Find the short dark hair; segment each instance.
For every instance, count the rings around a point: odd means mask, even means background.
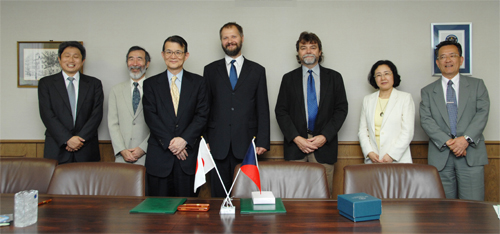
[[[318,60],[318,63],[321,63],[323,59],[322,45],[321,41],[317,35],[311,32],[310,32],[305,31],[300,34],[299,38],[296,43],[296,50],[298,53],[299,49],[299,44],[301,43],[305,44],[306,43],[314,44],[318,44],[318,47],[321,53],[321,54]],[[301,60],[298,54],[296,56],[299,64],[301,64]]]
[[[243,32],[243,28],[238,24],[235,22],[229,22],[225,24],[220,28],[219,35],[220,35],[220,39],[222,39],[222,35],[221,34],[223,29],[226,28],[236,27],[238,30],[241,37],[245,36],[244,35]]]
[[[143,48],[139,46],[132,46],[128,51],[128,52],[126,56],[126,61],[128,61],[128,57],[131,52],[134,51],[141,50],[145,52],[145,57],[146,63],[149,63],[151,60],[149,53]]]
[[[373,65],[368,76],[368,80],[371,86],[372,86],[376,89],[379,89],[378,85],[376,84],[375,75],[375,70],[381,65],[386,65],[390,68],[393,75],[394,82],[393,87],[397,87],[400,85],[401,79],[400,75],[399,75],[396,67],[391,61],[387,60],[379,60]]]
[[[439,54],[439,49],[444,46],[451,45],[453,45],[457,47],[459,54],[460,58],[462,55],[462,49],[461,44],[457,42],[455,38],[452,38],[441,42],[436,46],[435,53],[435,58],[438,59]]]
[[[67,47],[73,47],[78,48],[82,56],[82,60],[85,60],[86,56],[86,51],[83,45],[80,43],[76,41],[65,41],[60,44],[58,50],[58,57],[61,58],[61,56],[64,51]]]
[[[171,42],[176,43],[180,45],[184,48],[184,53],[187,53],[188,51],[188,45],[185,39],[180,36],[176,35],[174,35],[169,37],[164,41],[162,49],[162,51],[165,51],[165,46],[166,42]]]

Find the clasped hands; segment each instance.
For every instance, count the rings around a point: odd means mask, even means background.
[[[145,152],[139,147],[134,147],[136,148],[129,149],[125,149],[120,152],[120,153],[126,162],[135,162],[145,154]]]
[[[293,140],[294,142],[299,148],[303,153],[309,154],[313,152],[323,146],[326,142],[326,137],[323,135],[317,135],[312,138],[308,139],[306,139],[302,136],[298,136]]]
[[[78,136],[72,136],[66,143],[66,150],[70,152],[74,152],[77,151],[84,146],[84,144],[85,140],[82,138]]]
[[[369,153],[368,156],[373,163],[392,163],[394,160],[386,153],[381,160],[380,158],[379,160],[379,155],[375,153],[373,151]]]
[[[467,156],[466,155],[466,150],[469,145],[469,144],[465,138],[466,137],[461,136],[453,139],[449,139],[446,143],[446,144],[449,148],[455,155],[457,157]]]
[[[180,137],[174,137],[170,142],[168,149],[180,160],[186,160],[188,156],[186,149],[187,142],[182,138]]]

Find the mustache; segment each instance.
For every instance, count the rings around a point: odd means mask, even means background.
[[[306,54],[301,57],[304,59],[307,57],[312,57],[316,58],[317,57],[313,54]]]

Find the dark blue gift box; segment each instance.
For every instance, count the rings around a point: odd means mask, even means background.
[[[381,209],[381,199],[372,196],[365,193],[356,193],[350,194],[338,195],[338,205],[339,213],[343,216],[355,222],[361,221],[376,220],[380,219]]]

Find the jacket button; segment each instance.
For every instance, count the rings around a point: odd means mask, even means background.
[[[234,111],[234,108],[231,108],[232,111]]]

